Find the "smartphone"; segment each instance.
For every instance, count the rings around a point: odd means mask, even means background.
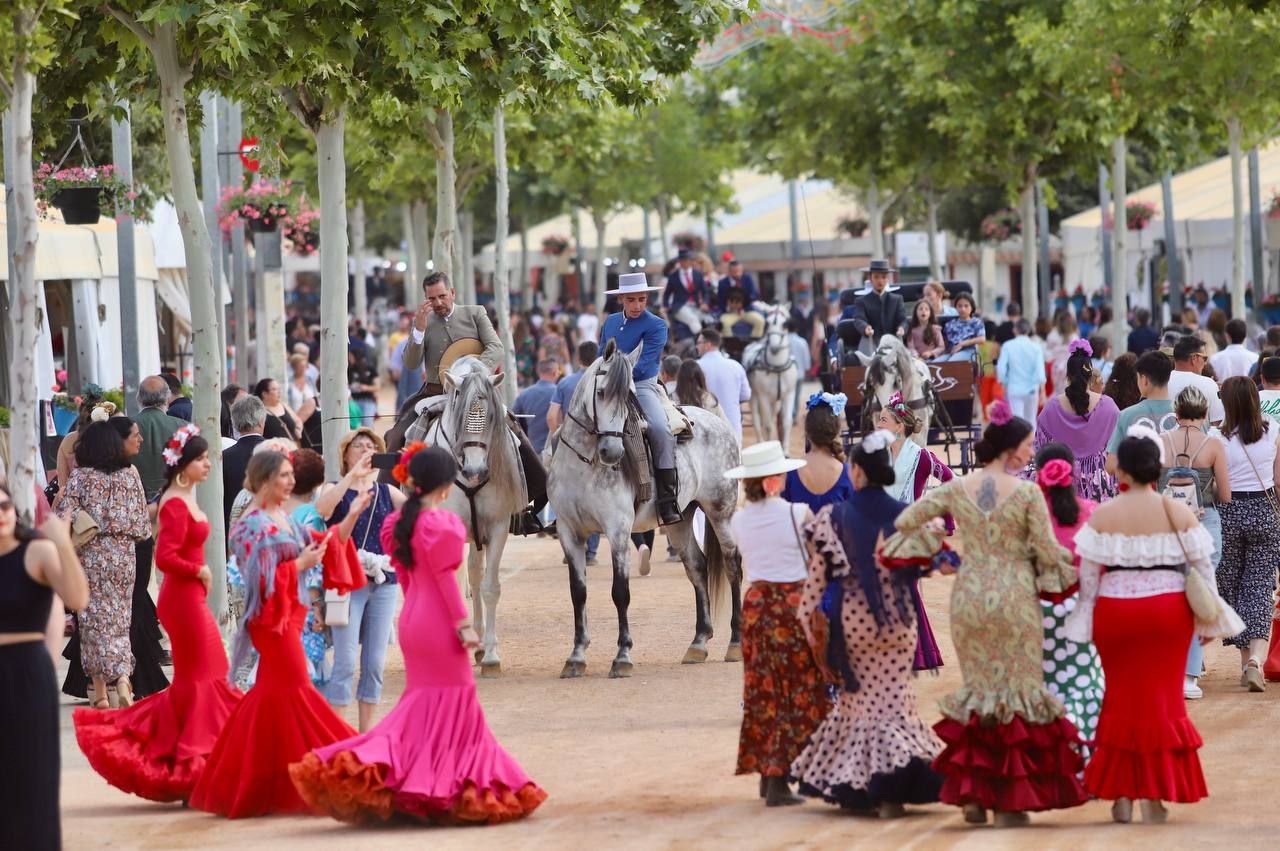
[[[372,467],[376,469],[391,470],[395,468],[399,462],[401,456],[397,453],[373,453],[371,461]]]

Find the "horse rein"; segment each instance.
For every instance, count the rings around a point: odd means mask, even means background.
[[[598,455],[598,439],[604,437],[615,437],[621,440],[625,438],[622,431],[600,430],[598,426],[598,413],[597,394],[592,390],[592,407],[591,418],[592,422],[588,424],[578,417],[572,409],[566,411],[566,418],[571,420],[586,432],[588,436],[596,438],[597,442],[597,457]],[[582,462],[590,466],[594,466],[595,460],[588,457],[571,444],[562,433],[559,438],[561,443],[568,447]],[[593,381],[599,380],[600,375],[593,376]]]
[[[483,551],[485,544],[476,521],[477,515],[476,497],[480,491],[490,480],[487,472],[485,476],[477,485],[472,486],[461,480],[460,476],[455,478],[455,484],[467,498],[470,512],[471,530],[472,538],[478,551]],[[451,450],[460,470],[462,462],[460,453],[469,448],[477,448],[488,454],[490,445],[485,441],[469,439],[457,444],[449,437],[445,424],[445,419],[442,415],[437,422],[440,438]],[[480,423],[483,422],[484,411],[477,411],[474,403],[472,409],[468,411],[465,430],[467,434],[480,433]]]

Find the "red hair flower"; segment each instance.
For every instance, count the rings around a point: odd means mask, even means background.
[[[1044,464],[1040,469],[1037,476],[1037,480],[1041,488],[1064,487],[1071,484],[1073,475],[1072,465],[1061,459],[1053,459]]]
[[[418,441],[410,444],[402,451],[399,462],[393,469],[391,475],[398,482],[403,485],[408,484],[410,480],[409,469],[409,465],[411,460],[416,453],[427,446],[424,442]]]

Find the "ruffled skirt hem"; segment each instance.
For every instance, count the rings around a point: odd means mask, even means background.
[[[385,822],[397,816],[437,824],[496,824],[522,818],[532,813],[547,797],[547,793],[531,781],[514,791],[497,781],[466,779],[454,783],[451,793],[436,796],[398,791],[386,785],[387,765],[361,763],[351,751],[341,751],[327,764],[314,753],[307,754],[302,761],[289,766],[290,777],[305,802],[315,810],[341,821],[354,823]]]
[[[1109,801],[1121,797],[1183,803],[1192,803],[1209,796],[1197,752],[1204,741],[1190,720],[1184,717],[1145,725],[1130,725],[1128,730],[1119,731],[1104,724],[1096,738],[1094,754],[1085,772],[1085,785],[1090,794]]]
[[[1083,768],[1078,730],[1066,719],[1061,717],[1047,724],[1031,724],[1016,716],[1010,723],[985,722],[974,714],[966,724],[945,717],[933,727],[946,746],[932,766],[944,779],[940,799],[945,803],[958,805],[977,804],[988,809],[1010,812],[1038,811],[1074,807],[1085,803],[1089,797],[1078,777]]]
[[[799,788],[800,794],[817,798],[850,810],[869,810],[883,803],[924,804],[938,802],[943,780],[933,769],[928,760],[915,757],[906,764],[887,773],[873,774],[864,785],[843,782],[831,783],[829,779],[825,780],[800,778]]]

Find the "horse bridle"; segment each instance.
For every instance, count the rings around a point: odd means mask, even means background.
[[[487,472],[478,484],[472,486],[461,479],[461,475],[455,478],[455,484],[464,494],[468,501],[470,512],[472,538],[478,550],[483,551],[485,543],[481,536],[476,520],[477,516],[476,497],[480,491],[490,480]],[[469,439],[457,444],[449,437],[444,416],[439,419],[439,433],[441,438],[450,447],[460,471],[462,464],[460,453],[469,448],[477,448],[488,454],[489,446],[488,441]],[[478,412],[474,409],[479,400],[475,400],[466,417],[465,434],[481,433],[471,429],[475,418],[484,416],[484,412]]]
[[[593,388],[591,392],[592,405],[591,420],[590,425],[578,417],[572,409],[566,411],[566,418],[571,420],[586,432],[590,436],[596,438],[597,444],[596,453],[598,457],[598,440],[603,437],[615,437],[619,439],[624,439],[623,431],[601,430],[598,426],[598,403],[597,394]],[[559,441],[566,446],[584,463],[590,466],[594,465],[594,459],[589,458],[570,443],[562,433]],[[593,381],[601,378],[598,374],[593,377]]]

